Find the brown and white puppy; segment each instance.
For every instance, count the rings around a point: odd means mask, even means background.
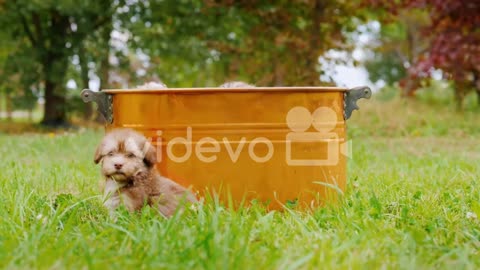
[[[221,88],[251,88],[256,86],[240,81],[232,81],[230,82],[226,82],[219,86]]]
[[[182,201],[187,201],[193,203],[197,201],[194,195],[187,189],[173,181],[160,175],[155,168],[156,158],[156,151],[153,145],[142,135],[130,129],[116,129],[106,134],[96,151],[94,159],[95,163],[101,163],[101,170],[106,182],[104,187],[105,205],[113,216],[115,210],[122,204],[131,212],[140,210],[145,205],[149,205],[158,209],[163,216],[168,217],[174,214],[177,208]]]

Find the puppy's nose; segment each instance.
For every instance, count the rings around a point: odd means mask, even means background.
[[[123,164],[117,163],[115,164],[114,165],[117,170],[118,170],[122,168]]]

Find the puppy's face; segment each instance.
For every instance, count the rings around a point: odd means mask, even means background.
[[[148,142],[144,136],[130,129],[117,129],[106,134],[96,151],[94,161],[97,163],[101,162],[102,168],[102,174],[107,178],[111,178],[118,182],[129,181],[133,176],[146,171],[153,167],[156,161],[156,152],[154,147]]]

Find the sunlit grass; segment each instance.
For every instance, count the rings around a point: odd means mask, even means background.
[[[412,269],[417,268],[479,269],[480,264],[480,189],[478,173],[480,169],[480,117],[473,112],[457,113],[453,110],[394,100],[388,103],[373,101],[360,103],[361,111],[357,111],[349,122],[349,139],[353,139],[353,159],[348,163],[349,183],[342,204],[318,209],[312,213],[304,213],[291,210],[284,212],[267,212],[259,206],[233,211],[211,201],[195,210],[190,210],[169,220],[163,220],[148,210],[138,215],[121,214],[116,222],[112,221],[101,205],[98,183],[101,176],[91,160],[94,149],[102,133],[89,130],[70,134],[0,135],[0,259],[0,268],[74,268],[117,269],[140,268],[169,269],[277,269],[386,268]]]

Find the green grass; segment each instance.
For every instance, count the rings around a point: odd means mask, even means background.
[[[0,135],[0,267],[12,269],[88,268],[99,269],[302,269],[478,269],[480,265],[480,220],[470,216],[475,213],[480,218],[480,187],[479,183],[480,159],[480,118],[478,113],[469,112],[461,114],[444,107],[427,106],[420,103],[394,100],[384,104],[375,100],[361,103],[361,112],[357,111],[349,122],[349,138],[353,140],[353,158],[349,163],[349,185],[341,205],[324,207],[310,213],[292,211],[282,212],[266,212],[260,207],[231,211],[214,202],[209,202],[195,211],[188,211],[169,220],[160,219],[149,210],[137,215],[121,214],[115,223],[101,206],[99,186],[100,175],[92,160],[93,149],[101,136],[101,132],[88,130],[84,132],[52,136],[48,134]]]

